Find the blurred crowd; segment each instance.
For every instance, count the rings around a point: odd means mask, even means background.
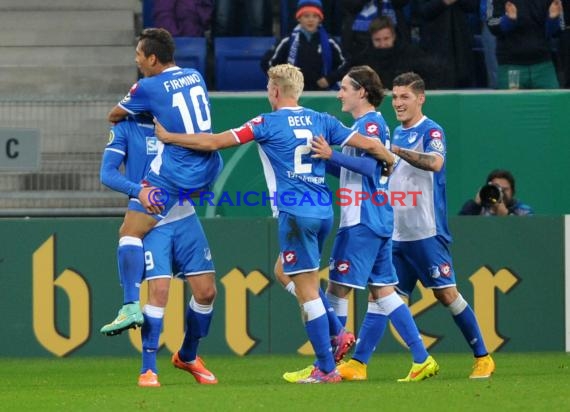
[[[308,80],[306,90],[334,90],[338,81],[353,66],[365,64],[375,68],[386,88],[390,88],[392,79],[400,73],[411,70],[421,74],[430,89],[486,88],[549,89],[570,86],[570,0],[152,0],[152,21],[152,26],[166,28],[175,36],[208,37],[259,36],[276,38],[276,42],[260,62],[262,70],[288,61],[299,66]]]

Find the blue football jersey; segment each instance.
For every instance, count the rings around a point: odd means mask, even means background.
[[[157,75],[141,79],[133,85],[130,91],[118,105],[131,114],[149,112],[170,132],[191,134],[205,132],[210,134],[212,126],[208,94],[205,83],[199,72],[193,69],[172,67]],[[210,185],[221,171],[222,165],[222,160],[219,152],[200,152],[174,145],[167,144],[162,146],[155,160],[151,165],[151,172],[159,176],[170,184],[172,188],[193,189],[204,187]]]
[[[114,125],[109,132],[109,139],[104,152],[101,170],[103,182],[113,189],[134,197],[140,187],[140,183],[149,171],[150,164],[159,151],[159,146],[163,144],[154,136],[154,124],[150,122],[140,122],[129,118]],[[119,172],[118,167],[122,162],[124,166],[124,175]]]
[[[341,167],[340,178],[341,209],[340,228],[348,227],[360,224],[365,225],[379,236],[391,237],[393,229],[393,214],[390,196],[388,192],[388,177],[381,175],[382,169],[378,163],[373,179]],[[390,132],[385,120],[379,112],[371,111],[356,120],[352,128],[365,136],[380,139],[384,146],[390,148]],[[342,150],[343,153],[352,156],[367,156],[366,152],[346,145]],[[368,196],[368,199],[357,201],[357,195],[360,191],[360,198]],[[350,201],[344,201],[344,196],[351,197]]]
[[[297,216],[306,217],[329,218],[333,215],[331,194],[325,182],[325,160],[312,158],[311,144],[313,137],[322,135],[330,145],[344,145],[355,132],[342,124],[339,120],[328,114],[301,107],[293,107],[280,109],[271,113],[262,114],[248,122],[240,128],[232,130],[234,134],[241,143],[254,140],[259,144],[261,158],[270,195],[275,197],[275,205],[279,211],[284,211]]]
[[[445,164],[439,172],[425,171],[412,166],[407,162],[397,158],[389,184],[390,191],[404,193],[419,192],[416,206],[408,199],[404,206],[396,202],[394,206],[394,230],[393,239],[397,241],[406,241],[419,240],[438,235],[442,236],[450,243],[451,237],[448,227],[447,218]],[[397,127],[394,131],[392,140],[393,144],[405,149],[414,150],[423,153],[433,153],[445,159],[446,151],[446,144],[444,132],[441,126],[424,116],[417,124],[409,128]]]

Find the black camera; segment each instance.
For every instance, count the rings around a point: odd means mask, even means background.
[[[481,205],[486,208],[488,208],[499,203],[503,202],[503,192],[501,187],[491,182],[481,188],[479,192],[479,196],[481,201]]]

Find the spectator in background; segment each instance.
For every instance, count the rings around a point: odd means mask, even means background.
[[[488,22],[489,29],[497,36],[498,86],[501,89],[509,88],[508,71],[519,71],[519,88],[528,89],[551,89],[560,87],[552,59],[550,37],[560,31],[562,7],[560,0],[514,0],[510,1],[498,0],[492,0],[492,12]]]
[[[323,24],[328,33],[333,36],[341,36],[342,26],[342,19],[341,0],[321,0],[323,12],[327,17]],[[286,18],[281,20],[281,24],[285,27],[281,27],[282,38],[284,37],[293,30],[296,25],[298,24],[295,18],[298,0],[281,0],[280,2],[284,4],[285,10],[282,8],[280,11],[285,13]]]
[[[492,9],[492,0],[480,0],[481,37],[483,51],[487,76],[487,83],[489,88],[496,89],[498,84],[497,80],[498,64],[496,54],[496,39],[494,34],[488,28],[487,21],[490,16],[490,13]]]
[[[155,27],[167,29],[173,37],[178,37],[182,36],[193,37],[203,37],[206,31],[210,29],[210,25],[214,8],[214,0],[154,0],[153,9],[153,19]]]
[[[439,83],[436,79],[439,69],[435,60],[418,47],[410,43],[402,41],[397,37],[396,31],[391,19],[386,16],[380,16],[372,21],[369,28],[369,33],[371,40],[371,44],[354,57],[351,61],[351,66],[367,65],[374,69],[379,76],[385,88],[391,89],[393,78],[402,73],[412,71],[421,75],[425,80],[427,87],[430,88]]]
[[[442,80],[438,87],[446,89],[453,88],[464,88],[473,86],[473,53],[472,49],[473,35],[468,19],[468,14],[479,12],[479,0],[416,0],[416,12],[419,19],[420,31],[420,47],[431,55],[437,57],[440,63],[439,68]]]
[[[288,63],[300,68],[305,80],[305,90],[327,90],[334,88],[348,70],[348,64],[344,57],[341,49],[337,42],[329,35],[321,23],[324,19],[321,1],[317,0],[299,0],[296,14],[296,18],[299,24],[295,28],[290,36],[278,41],[263,57],[261,63],[262,70],[266,72],[271,67],[281,64]]]
[[[219,37],[230,36],[272,36],[272,4],[271,0],[215,0],[214,25],[214,35]]]
[[[341,0],[343,11],[343,22],[342,43],[343,49],[347,55],[351,57],[361,52],[364,48],[368,47],[370,42],[369,33],[369,27],[373,19],[380,16],[386,16],[390,18],[395,28],[399,39],[403,42],[410,42],[410,30],[404,9],[411,0]]]
[[[495,169],[487,177],[485,185],[477,192],[475,198],[466,202],[459,213],[459,215],[474,215],[497,216],[515,215],[522,216],[534,215],[534,213],[531,207],[514,198],[515,192],[515,179],[510,171],[499,169]]]
[[[560,82],[560,86],[563,88],[570,88],[570,0],[562,0],[564,21],[565,28],[560,35],[560,39],[558,51]]]

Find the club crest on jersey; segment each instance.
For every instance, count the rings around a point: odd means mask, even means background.
[[[366,133],[369,135],[374,135],[378,136],[379,134],[379,129],[378,124],[373,122],[370,122],[365,125]]]
[[[439,278],[441,275],[440,268],[436,265],[432,266],[430,266],[428,271],[431,278]]]
[[[344,275],[348,273],[350,269],[350,262],[345,260],[341,260],[336,263],[336,270],[342,275]]]
[[[283,262],[290,265],[295,264],[297,261],[297,257],[295,251],[284,251],[283,254]]]
[[[444,263],[439,265],[439,269],[441,273],[444,277],[450,277],[451,273],[451,267],[449,263]]]
[[[417,132],[411,132],[408,137],[407,141],[411,144],[415,142],[417,140],[418,134]]]

